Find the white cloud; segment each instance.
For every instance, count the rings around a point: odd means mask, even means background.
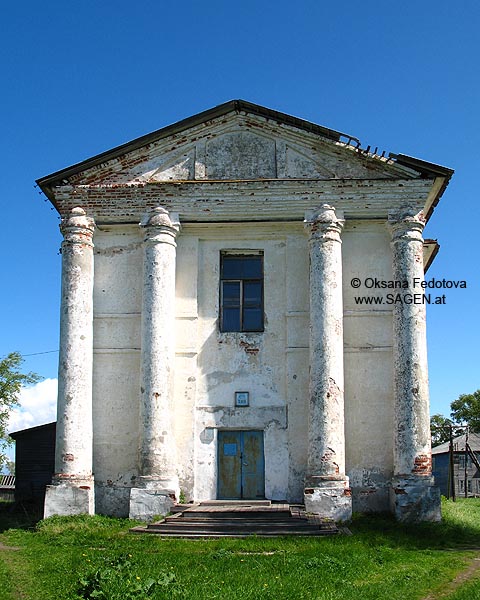
[[[20,405],[11,410],[7,430],[9,432],[13,432],[40,425],[56,421],[57,383],[57,379],[46,379],[33,386],[22,388],[19,398]]]

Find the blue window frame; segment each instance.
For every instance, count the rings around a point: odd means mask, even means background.
[[[264,278],[263,271],[263,254],[250,255],[221,253],[220,278],[220,331],[225,332],[262,332],[264,328],[263,287]]]

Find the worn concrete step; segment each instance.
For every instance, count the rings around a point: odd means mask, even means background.
[[[181,517],[166,517],[164,520],[154,523],[154,525],[165,522],[171,524],[191,524],[192,526],[198,523],[213,524],[231,524],[238,525],[244,523],[251,523],[252,525],[265,526],[272,526],[276,524],[280,525],[299,524],[310,524],[307,519],[294,517],[286,519],[282,518],[278,519],[249,519],[248,517],[240,518],[241,517],[225,519],[212,519],[193,518],[191,517],[187,518]]]
[[[229,531],[227,532],[218,530],[208,531],[197,529],[189,531],[187,530],[179,530],[175,528],[171,528],[171,530],[159,529],[149,529],[142,527],[136,527],[129,530],[134,533],[147,533],[154,534],[166,537],[189,538],[195,539],[214,538],[242,538],[254,535],[259,537],[306,536],[310,537],[315,536],[325,536],[337,534],[338,531],[315,529],[299,530],[291,529],[276,531],[269,530],[259,531]]]
[[[221,529],[226,531],[230,530],[247,529],[255,530],[278,529],[318,529],[318,526],[312,525],[307,522],[254,522],[250,521],[238,522],[217,522],[208,523],[199,521],[199,522],[181,521],[152,524],[148,525],[148,529],[159,529],[167,527],[181,529],[191,529],[200,528],[208,530],[215,529]]]
[[[289,510],[279,511],[233,511],[229,510],[203,511],[196,509],[190,509],[183,512],[183,518],[190,519],[188,518],[203,519],[228,519],[237,518],[260,519],[267,519],[290,518],[291,514]]]
[[[198,506],[247,506],[272,506],[271,500],[267,500],[211,500],[201,501]]]

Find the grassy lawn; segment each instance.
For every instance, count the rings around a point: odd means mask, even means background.
[[[133,522],[103,517],[53,517],[32,527],[25,515],[0,514],[0,545],[16,549],[0,549],[0,600],[64,600],[94,599],[117,600],[163,598],[246,600],[257,598],[276,599],[361,600],[417,600],[433,593],[433,598],[479,599],[480,579],[468,581],[448,596],[441,595],[441,589],[479,553],[466,548],[480,545],[480,498],[443,503],[444,523],[411,527],[401,526],[388,517],[356,517],[350,527],[353,535],[322,538],[231,539],[200,541],[164,539],[151,535],[134,535],[127,532]]]

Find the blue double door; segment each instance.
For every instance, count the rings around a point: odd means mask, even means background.
[[[247,499],[251,500],[265,498],[264,443],[263,431],[256,431],[248,430],[244,431],[234,430],[230,431],[218,430],[218,499]]]

